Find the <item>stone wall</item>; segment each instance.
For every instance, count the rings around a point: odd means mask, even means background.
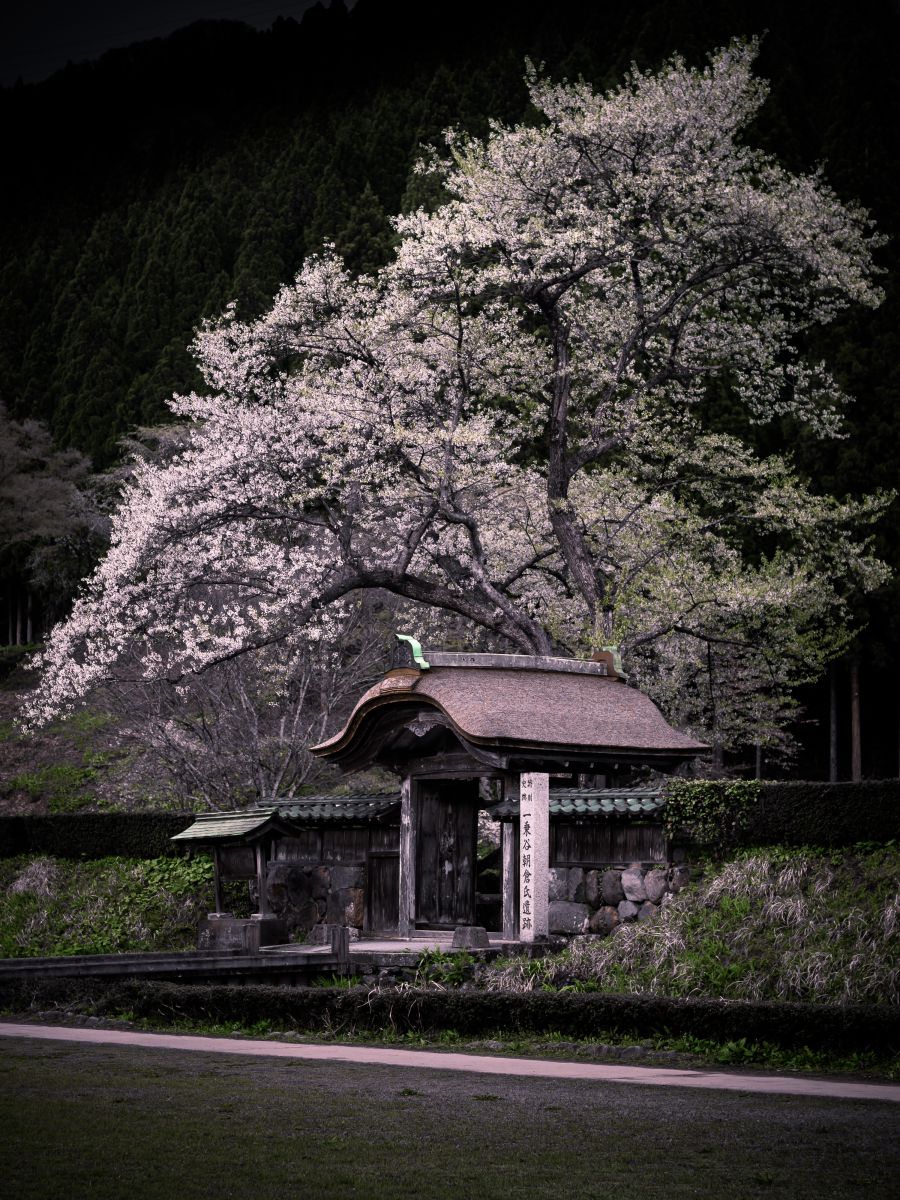
[[[677,892],[689,881],[688,867],[680,865],[634,863],[625,868],[552,867],[549,872],[549,933],[556,934],[609,933],[622,922],[653,918],[666,892]],[[318,928],[332,923],[349,926],[352,938],[362,932],[365,912],[366,864],[319,864],[277,861],[269,863],[267,895],[270,912],[285,921],[289,937],[296,940],[309,936],[314,941]],[[250,885],[254,905],[256,888],[255,880]]]
[[[315,927],[330,924],[346,925],[358,934],[363,928],[366,880],[366,864],[312,864],[276,861],[268,863],[267,896],[270,911],[286,922],[289,937],[295,939],[315,932]],[[251,886],[251,895],[255,890],[255,881]]]
[[[685,865],[670,866],[663,864],[646,865],[634,863],[624,868],[591,869],[579,867],[553,867],[549,873],[549,930],[551,934],[608,934],[622,922],[651,919],[658,911],[664,894],[678,892],[689,880],[689,870]]]

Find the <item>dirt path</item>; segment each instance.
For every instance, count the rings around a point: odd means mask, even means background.
[[[667,1068],[593,1064],[495,1056],[331,1044],[299,1044],[274,1041],[10,1023],[0,1021],[0,1036],[253,1056],[419,1068],[482,1074],[637,1084],[652,1086],[708,1089],[786,1095],[900,1102],[900,1086],[808,1077],[746,1074]]]

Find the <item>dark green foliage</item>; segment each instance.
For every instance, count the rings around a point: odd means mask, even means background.
[[[824,161],[839,193],[872,205],[882,228],[893,231],[898,195],[892,173],[897,104],[893,67],[898,23],[885,0],[863,0],[862,9],[799,1],[788,8],[771,0],[720,0],[702,7],[638,0],[628,6],[561,0],[553,6],[509,0],[489,6],[458,0],[430,5],[428,22],[402,0],[360,0],[348,17],[313,11],[266,34],[229,22],[205,22],[166,39],[107,54],[97,65],[69,69],[37,87],[0,90],[0,116],[7,131],[7,166],[15,184],[3,196],[0,365],[14,412],[50,419],[56,436],[107,462],[128,425],[161,420],[168,392],[197,385],[185,348],[197,323],[235,297],[247,312],[258,311],[324,238],[335,241],[355,270],[373,270],[391,253],[387,214],[441,200],[432,182],[410,170],[421,145],[443,148],[442,132],[449,124],[480,137],[491,117],[510,123],[531,117],[523,81],[526,54],[557,76],[583,77],[602,88],[616,84],[633,62],[647,69],[679,49],[694,63],[734,36],[764,33],[759,73],[772,81],[772,97],[757,122],[754,138],[798,169]],[[882,434],[897,430],[887,380],[896,370],[896,320],[887,306],[872,342],[870,315],[859,328],[850,317],[825,349],[846,366],[848,388],[862,400],[853,418],[892,482]],[[812,469],[845,483],[855,453],[849,442],[829,451],[805,445]],[[870,454],[863,469],[851,470],[852,486],[869,487]]]
[[[771,845],[837,847],[869,842],[883,844],[900,838],[900,780],[890,779],[855,783],[712,781],[671,780],[666,787],[667,801],[664,818],[668,837],[678,840],[686,838],[721,853],[740,847]]]
[[[740,844],[752,811],[758,803],[760,786],[757,781],[706,781],[670,780],[666,786],[666,804],[663,815],[666,834],[671,840],[686,835],[696,842],[722,852],[728,847]]]
[[[191,950],[196,946],[197,923],[213,903],[212,864],[208,857],[139,859],[115,857],[74,862],[50,857],[24,857],[0,860],[0,958],[32,958],[156,951]]]
[[[147,859],[184,854],[178,843],[171,843],[172,836],[186,828],[192,820],[192,814],[145,812],[141,813],[64,813],[45,816],[16,816],[0,817],[0,857],[12,857],[25,854],[39,854],[72,859],[97,859],[113,856]]]
[[[456,991],[372,991],[364,989],[169,984],[158,982],[46,981],[0,985],[0,1004],[10,1012],[92,1001],[97,1015],[128,1011],[136,1017],[164,1022],[197,1021],[210,1024],[234,1022],[248,1028],[263,1020],[278,1028],[351,1033],[386,1029],[434,1034],[450,1028],[465,1037],[489,1036],[500,1029],[507,1035],[552,1034],[583,1040],[602,1040],[609,1037],[693,1036],[725,1042],[766,1042],[779,1046],[805,1046],[840,1053],[875,1051],[884,1054],[900,1050],[900,1011],[891,1008],[763,1003],[624,995],[560,993],[480,993]]]

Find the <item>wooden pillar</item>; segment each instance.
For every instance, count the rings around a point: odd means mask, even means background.
[[[516,941],[518,935],[515,888],[516,880],[516,827],[513,820],[503,821],[501,828],[502,850],[502,935],[505,941]]]
[[[549,774],[526,772],[520,778],[519,883],[519,923],[520,939],[526,943],[548,933],[549,831]]]
[[[349,929],[346,925],[332,924],[328,926],[332,956],[336,958],[340,969],[346,969],[350,962],[349,937]]]
[[[401,785],[401,811],[399,877],[399,908],[398,931],[399,937],[408,939],[412,936],[415,926],[416,880],[415,874],[416,860],[417,822],[415,785],[410,776],[404,776]]]
[[[266,852],[262,839],[256,843],[255,850],[257,879],[259,897],[258,910],[253,916],[264,917],[269,915],[267,892],[267,869]]]
[[[220,849],[216,844],[213,848],[214,882],[215,912],[220,915],[223,911],[221,881],[221,868]]]

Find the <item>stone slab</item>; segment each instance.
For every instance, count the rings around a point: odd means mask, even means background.
[[[238,950],[248,954],[257,953],[261,947],[279,945],[287,941],[288,931],[284,920],[273,917],[243,919],[209,917],[199,921],[197,944],[200,951]]]

